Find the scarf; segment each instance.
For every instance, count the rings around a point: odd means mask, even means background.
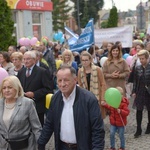
[[[98,100],[99,100],[99,93],[100,89],[99,88],[99,84],[98,75],[97,66],[96,66],[92,64],[91,68],[90,83],[90,91],[95,95]],[[82,66],[81,71],[81,81],[83,88],[88,89],[88,86],[86,78],[86,74],[84,69]]]

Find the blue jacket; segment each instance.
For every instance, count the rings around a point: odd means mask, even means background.
[[[101,115],[99,106],[98,101],[94,95],[90,92],[77,86],[76,89],[76,96],[73,107],[74,117],[75,129],[77,144],[77,149],[80,150],[103,150],[105,141],[104,142],[105,134],[103,122]],[[52,98],[50,109],[48,112],[48,115],[40,137],[38,141],[38,150],[45,150],[45,146],[46,144],[49,140],[53,132],[54,132],[55,140],[55,146],[56,150],[60,150],[60,121],[64,103],[63,102],[62,94],[59,90]]]

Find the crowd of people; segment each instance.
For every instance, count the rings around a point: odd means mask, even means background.
[[[104,41],[101,47],[93,45],[87,50],[83,50],[81,53],[77,52],[73,52],[67,47],[59,43],[54,43],[50,41],[41,41],[29,48],[21,45],[18,49],[14,46],[9,46],[7,50],[0,52],[0,66],[8,72],[9,76],[3,79],[0,85],[0,117],[0,150],[45,150],[46,145],[53,133],[55,138],[55,146],[56,150],[92,150],[96,149],[103,150],[105,146],[105,133],[103,120],[109,115],[110,119],[110,150],[115,150],[115,133],[118,131],[121,143],[119,150],[125,150],[124,128],[127,123],[127,117],[130,111],[128,107],[130,95],[134,98],[134,102],[133,107],[136,111],[137,130],[135,132],[134,137],[137,138],[142,134],[142,112],[146,107],[148,114],[148,122],[145,134],[150,134],[150,105],[149,101],[150,95],[150,65],[149,61],[150,43],[150,36],[142,40],[137,39],[138,37],[134,36],[133,43],[133,47],[129,48],[123,48],[120,41],[114,42],[116,43]],[[120,92],[122,99],[119,107],[115,108],[109,105],[105,100],[105,93],[108,88],[115,88]],[[47,94],[53,94],[50,105],[48,112],[45,107],[45,99]],[[129,64],[123,56],[128,53],[132,58],[132,62]],[[103,57],[107,57],[103,65],[99,62]],[[127,85],[130,85],[130,89],[127,89]],[[131,93],[128,95],[128,90]]]

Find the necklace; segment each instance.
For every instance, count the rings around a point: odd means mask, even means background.
[[[16,103],[8,104],[7,103],[5,99],[5,108],[8,109],[13,109],[15,107]]]

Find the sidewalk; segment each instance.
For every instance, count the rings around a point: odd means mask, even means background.
[[[134,134],[136,130],[136,115],[135,117],[136,112],[132,107],[133,100],[130,100],[130,106],[129,104],[130,111],[130,115],[128,117],[128,123],[126,127],[125,135],[126,141],[126,150],[150,150],[150,133],[149,135],[145,135],[144,133],[146,129],[147,123],[147,112],[145,109],[143,112],[142,129],[142,136],[136,139],[134,138]],[[105,125],[105,129],[106,133],[105,138],[105,150],[109,150],[110,146],[109,133],[109,118],[107,117],[104,121]],[[47,145],[47,149],[45,150],[55,150],[54,147],[54,141],[53,136]],[[118,149],[120,146],[120,142],[118,136],[118,134],[116,134],[116,148]]]

